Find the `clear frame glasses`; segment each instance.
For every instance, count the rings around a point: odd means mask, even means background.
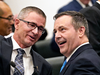
[[[37,26],[37,24],[33,22],[26,21],[21,19],[18,20],[25,22],[30,29],[35,29],[37,27],[39,32],[43,34],[44,34],[45,30],[44,31],[44,27],[40,26]]]

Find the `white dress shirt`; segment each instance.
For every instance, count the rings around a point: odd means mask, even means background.
[[[100,1],[95,1],[99,4],[100,4]]]
[[[25,53],[23,56],[23,63],[25,71],[24,70],[24,75],[32,75],[32,74],[34,71],[33,65],[34,67],[32,57],[30,53],[30,51],[31,47],[27,47],[29,48],[24,48],[22,49],[26,52]],[[17,54],[17,49],[20,48],[20,47],[14,39],[12,35],[11,40],[12,38],[13,49],[12,53],[11,60],[12,61],[14,62],[16,57],[18,53]],[[14,71],[14,69],[11,65],[11,75],[13,75]]]
[[[84,8],[87,7],[79,0],[76,1]],[[91,1],[89,1],[88,5],[91,6],[93,5]]]

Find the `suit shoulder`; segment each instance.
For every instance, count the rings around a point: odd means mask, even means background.
[[[0,41],[4,39],[5,39],[5,37],[1,35],[0,36]]]
[[[65,11],[80,11],[78,10],[82,9],[81,5],[75,0],[71,2],[70,2],[62,7],[58,10],[58,13]]]
[[[84,13],[88,14],[90,11],[91,13],[98,12],[99,11],[100,13],[100,11],[97,7],[93,6],[85,8],[84,8],[79,11],[84,14]]]

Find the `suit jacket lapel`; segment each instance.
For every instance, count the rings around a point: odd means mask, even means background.
[[[66,71],[69,65],[68,62],[66,65],[60,73],[59,75],[64,75],[64,74]]]
[[[77,7],[77,9],[80,9],[78,10],[82,9],[82,7],[76,0],[73,0],[75,7]]]
[[[38,75],[40,74],[42,69],[43,63],[42,64],[39,56],[32,48],[31,50],[31,54],[33,59],[33,63],[35,68],[34,67],[35,70],[33,71],[37,71]]]
[[[3,62],[3,66],[4,72],[5,74],[4,75],[6,75],[7,74],[8,75],[10,74],[10,64],[9,66],[10,63],[12,50],[13,48],[11,38],[7,38],[9,39],[4,39],[1,43],[3,44],[1,45],[2,51],[2,55],[4,59],[2,62]]]
[[[84,45],[79,48],[78,49],[71,57],[68,62],[69,63],[75,59],[80,53],[88,49],[88,48],[92,48],[93,47],[89,44],[85,44],[87,45]]]
[[[88,49],[86,48],[91,48],[93,47],[89,44],[87,44],[82,46],[71,56],[71,57],[62,71],[59,75],[64,75],[64,74],[69,66],[70,66],[71,62],[82,52],[86,50]]]

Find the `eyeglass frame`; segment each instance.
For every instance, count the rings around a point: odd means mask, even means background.
[[[28,24],[27,25],[30,29],[34,29],[33,30],[37,27],[40,33],[40,30],[42,33],[43,35],[45,32],[45,31],[44,27],[41,26],[37,26],[37,24],[33,22],[26,21],[22,19],[18,19],[21,21]],[[34,24],[32,25],[36,25],[35,26],[34,28],[29,27],[32,26],[28,23]],[[40,28],[40,27],[44,28],[42,30],[42,32]]]
[[[13,20],[13,15],[9,16],[7,18],[0,16],[1,19],[5,19],[10,21]]]

